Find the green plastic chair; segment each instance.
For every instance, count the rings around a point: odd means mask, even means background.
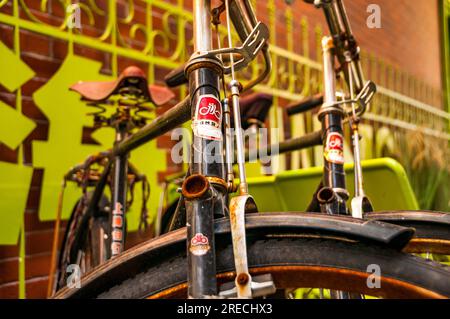
[[[264,212],[305,211],[322,177],[323,167],[313,167],[295,170],[285,171],[276,175],[253,177],[248,178],[249,192],[255,198],[259,211]],[[388,210],[418,210],[419,206],[405,171],[401,164],[391,158],[376,158],[362,161],[365,192],[372,202],[375,211]],[[352,198],[354,191],[354,184],[353,163],[344,165],[347,179],[347,186]],[[179,196],[174,185],[171,185],[168,190],[168,198],[170,203],[176,200]]]

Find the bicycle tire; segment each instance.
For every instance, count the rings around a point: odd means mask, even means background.
[[[249,267],[252,274],[272,273],[278,289],[309,287],[340,290],[388,298],[450,298],[450,272],[449,268],[432,261],[401,252],[382,245],[340,237],[331,237],[327,234],[280,234],[269,230],[251,235],[247,244]],[[95,291],[79,291],[72,295],[66,291],[58,297],[93,298],[141,298],[186,297],[186,253],[184,248],[176,251],[168,250],[160,254],[160,259],[138,264],[140,268],[126,273],[127,278],[118,278],[112,274],[106,280],[104,276],[93,285]],[[216,242],[216,259],[219,282],[232,281],[234,277],[234,263],[232,249],[229,237],[221,235]],[[367,272],[367,266],[376,264],[381,268],[381,287],[373,290],[367,286],[367,279],[372,274]],[[121,263],[120,256],[113,261],[117,264]],[[103,269],[96,269],[90,276],[95,278],[95,272]],[[128,254],[134,254],[130,250]]]
[[[92,194],[88,193],[86,198],[81,197],[74,206],[65,231],[60,251],[60,256],[58,264],[58,274],[56,286],[56,291],[64,286],[68,275],[66,269],[69,264],[79,264],[80,262],[75,256],[77,251],[84,251],[89,252],[89,263],[86,267],[85,272],[89,271],[103,262],[99,256],[101,254],[91,244],[94,236],[99,233],[94,234],[90,231],[93,229],[103,229],[103,233],[108,234],[109,224],[109,219],[106,207],[109,207],[110,201],[104,194],[101,198],[97,210],[90,219],[89,223],[89,229],[85,232],[85,236],[76,236],[81,231],[85,231],[81,229],[80,221],[86,213],[87,207]],[[102,241],[102,238],[97,238],[97,241]],[[106,246],[105,253],[109,252]]]

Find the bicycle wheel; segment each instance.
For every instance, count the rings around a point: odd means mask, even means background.
[[[388,298],[444,298],[450,296],[450,272],[448,268],[436,263],[372,242],[362,241],[340,234],[332,234],[316,229],[315,233],[296,231],[282,232],[278,229],[266,226],[256,229],[249,229],[247,246],[250,271],[252,275],[271,273],[277,289],[310,287],[338,290]],[[178,246],[169,245],[163,249],[165,240],[177,237],[185,238],[184,228],[143,244],[102,265],[82,279],[82,288],[76,290],[64,289],[56,298],[186,298],[187,268],[185,243],[181,239]],[[229,232],[216,236],[216,251],[217,275],[219,284],[234,279],[234,262]],[[374,265],[380,269],[379,288],[370,288],[366,281],[374,275],[369,271]],[[162,248],[156,254],[149,253],[156,247]]]
[[[86,218],[87,209],[92,193],[88,193],[80,198],[75,205],[67,225],[60,252],[60,256],[58,266],[58,278],[56,288],[58,290],[65,286],[68,274],[66,270],[69,265],[74,264],[80,266],[81,273],[86,273],[109,258],[108,240],[104,240],[109,232],[109,210],[110,204],[107,196],[102,196],[98,206],[94,213],[83,226],[83,219]]]

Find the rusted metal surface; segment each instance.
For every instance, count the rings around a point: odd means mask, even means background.
[[[249,281],[249,277],[248,275],[244,273],[240,273],[237,277],[236,275],[236,280],[239,286],[240,285],[244,285],[248,283]]]
[[[410,253],[428,253],[435,254],[450,255],[450,240],[431,239],[421,238],[413,238],[404,249],[405,252]]]
[[[211,184],[218,187],[222,188],[224,191],[228,189],[228,186],[224,179],[218,177],[212,176],[206,176],[206,178],[209,182]]]
[[[247,250],[246,239],[245,219],[246,207],[252,207],[256,210],[256,205],[253,199],[250,195],[241,195],[231,199],[230,204],[230,220],[234,260],[237,276],[235,280],[238,298],[251,298],[252,294],[251,285],[251,277],[248,270]]]
[[[182,185],[182,195],[187,199],[194,199],[203,197],[208,191],[210,186],[208,180],[205,176],[198,174],[193,174],[185,179]]]
[[[319,203],[323,204],[331,202],[335,199],[335,193],[332,188],[328,187],[324,187],[318,192],[317,197]]]
[[[276,285],[278,289],[295,288],[319,288],[341,290],[360,293],[383,298],[410,299],[416,298],[439,299],[446,299],[446,297],[423,288],[398,280],[382,276],[380,276],[381,289],[370,289],[367,285],[367,279],[371,273],[360,271],[338,268],[314,266],[271,266],[267,267],[250,268],[250,273],[254,275],[270,273],[273,277]],[[167,298],[186,298],[186,284],[181,284],[148,297],[152,299]],[[226,281],[235,276],[235,272],[218,273],[218,283]]]

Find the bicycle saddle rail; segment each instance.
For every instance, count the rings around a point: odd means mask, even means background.
[[[106,100],[113,95],[120,93],[121,89],[132,86],[140,89],[144,97],[153,103],[157,106],[160,106],[165,104],[175,97],[174,93],[170,89],[163,86],[148,84],[145,74],[141,69],[135,66],[130,66],[125,69],[122,72],[116,80],[110,81],[81,81],[71,86],[70,89],[80,94],[84,100],[95,102],[100,102]]]
[[[406,245],[414,234],[414,229],[376,221],[368,221],[340,216],[335,216],[313,213],[292,213],[258,213],[246,215],[246,228],[248,234],[270,230],[279,234],[285,233],[308,234],[313,234],[319,230],[335,238],[341,236],[346,239],[373,242],[400,250]],[[64,287],[52,297],[57,299],[74,298],[92,298],[107,284],[110,276],[119,280],[139,271],[140,267],[161,254],[185,249],[186,241],[186,228],[181,228],[140,244],[131,249],[126,251],[118,258],[109,260],[84,276],[81,285],[81,289],[71,289]],[[230,224],[228,219],[223,218],[214,221],[215,236],[229,236]]]

